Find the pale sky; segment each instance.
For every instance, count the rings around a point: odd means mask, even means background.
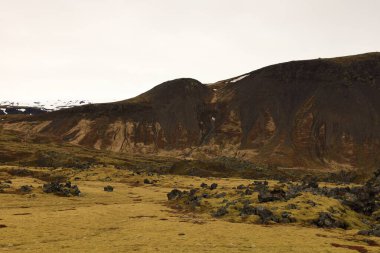
[[[205,83],[209,83],[232,77],[272,64],[291,60],[338,56],[380,51],[380,0],[177,0],[0,0],[0,100],[87,99],[94,102],[116,101],[132,97],[160,83],[174,78],[191,77]]]

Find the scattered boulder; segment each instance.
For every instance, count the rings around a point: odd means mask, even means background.
[[[244,192],[245,195],[251,195],[255,192],[249,188],[246,188],[246,190]]]
[[[248,204],[247,204],[240,210],[240,214],[241,216],[256,215],[260,217],[261,222],[265,224],[271,221],[276,222],[276,223],[280,222],[280,219],[273,214],[273,212],[266,208],[261,206],[254,207]]]
[[[218,186],[218,184],[214,183],[212,183],[210,187],[210,190],[213,190],[217,188]]]
[[[109,192],[113,192],[114,188],[113,186],[108,185],[104,187],[104,191]]]
[[[217,209],[217,211],[212,215],[215,217],[221,217],[229,213],[228,212],[228,211],[226,206],[224,206]]]
[[[302,182],[303,180],[303,185],[307,188],[318,188],[319,186],[317,179],[317,178],[310,175],[307,175],[303,178]]]
[[[200,189],[194,188],[190,190],[189,194],[191,195],[195,195],[199,190]]]
[[[240,211],[240,216],[255,215],[256,215],[256,208],[250,205],[244,205],[244,206]]]
[[[294,218],[294,216],[289,212],[283,211],[285,212],[282,212],[281,216],[280,223],[292,223],[296,222],[296,218]]]
[[[309,206],[315,207],[317,205],[314,201],[310,200],[308,200],[304,203],[311,205]]]
[[[366,236],[370,236],[372,231],[370,230],[360,230],[360,232],[359,230],[357,234],[360,235]]]
[[[225,192],[220,192],[222,193],[215,194],[214,197],[217,198],[223,198],[228,194]]]
[[[253,182],[254,190],[254,191],[259,192],[264,191],[268,191],[269,189],[268,182],[266,181],[255,181]]]
[[[208,185],[205,183],[201,183],[200,187],[203,188],[208,188]]]
[[[204,199],[204,194],[203,196],[199,196],[195,195],[187,194],[187,192],[183,192],[182,194],[188,198],[186,199],[185,200],[185,204],[187,204],[190,208],[194,209],[196,207],[201,206],[201,201],[203,197]]]
[[[278,201],[285,200],[286,198],[286,193],[284,190],[280,189],[275,189],[271,191],[265,190],[260,191],[258,198],[259,202],[265,202]]]
[[[348,228],[348,224],[346,222],[335,219],[330,213],[324,212],[320,212],[319,215],[319,217],[315,220],[313,222],[316,226],[324,228],[339,228],[346,229]]]
[[[268,209],[264,207],[260,206],[259,206],[257,207],[256,208],[256,215],[258,215],[261,219],[262,223],[268,223],[270,221],[278,222],[278,218],[274,216],[274,214]]]
[[[144,181],[144,184],[153,184],[153,182],[148,179],[144,179],[143,183]]]
[[[32,192],[33,188],[33,187],[28,185],[24,185],[20,187],[18,191],[21,193],[28,193]]]
[[[211,198],[212,195],[206,194],[208,193],[204,193],[200,195],[204,198]]]
[[[168,200],[175,200],[181,198],[183,194],[182,191],[181,191],[177,189],[173,189],[172,191],[167,194],[167,195]]]
[[[43,185],[43,192],[48,193],[54,193],[55,195],[67,197],[72,196],[79,196],[81,192],[80,192],[79,188],[75,185],[71,185],[71,181],[70,183],[69,181],[64,184],[57,182],[48,183]]]
[[[360,235],[369,236],[373,236],[380,237],[380,225],[378,225],[373,228],[369,230],[362,230],[357,233]]]

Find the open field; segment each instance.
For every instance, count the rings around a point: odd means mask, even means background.
[[[358,229],[326,229],[296,224],[270,224],[266,225],[237,222],[214,218],[209,213],[180,211],[169,207],[166,194],[174,188],[185,190],[199,185],[203,182],[210,184],[214,182],[218,183],[220,189],[227,190],[242,184],[248,184],[249,180],[237,179],[203,178],[184,176],[136,174],[130,171],[111,168],[94,168],[86,170],[60,169],[28,169],[32,172],[27,176],[11,175],[15,167],[3,166],[0,170],[0,180],[12,180],[11,188],[0,194],[0,251],[5,252],[152,252],[379,252],[380,239],[356,235]],[[50,178],[45,176],[50,174],[53,179],[58,177],[70,179],[73,184],[77,184],[82,193],[77,197],[62,197],[42,192],[42,185]],[[17,191],[23,185],[33,185],[32,191],[24,194]],[[114,188],[114,192],[104,192],[103,187],[111,184]],[[143,184],[144,179],[157,180],[154,184]]]

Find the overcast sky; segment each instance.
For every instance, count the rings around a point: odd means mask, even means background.
[[[0,0],[0,100],[88,99],[94,102],[114,101],[132,97],[166,80],[182,77],[192,77],[204,83],[209,83],[235,76],[272,64],[291,60],[348,55],[380,50],[380,0],[179,0]]]

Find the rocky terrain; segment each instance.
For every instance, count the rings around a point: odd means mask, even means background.
[[[184,78],[166,82],[134,98],[114,103],[89,104],[56,110],[9,103],[0,108],[0,252],[179,252],[218,252],[380,252],[380,246],[380,101],[380,52],[363,55],[283,63],[267,67],[230,79],[207,85],[193,79]]]
[[[180,246],[182,252],[356,252],[379,252],[380,243],[375,212],[366,215],[364,209],[357,212],[343,202],[356,187],[371,187],[379,184],[379,177],[375,176],[364,185],[339,185],[313,181],[287,182],[226,178],[165,175],[147,172],[139,172],[123,169],[117,169],[112,166],[97,166],[87,169],[57,168],[41,168],[10,166],[0,166],[0,232],[0,252],[44,252],[48,251],[63,252],[177,252]],[[343,195],[335,193],[336,189],[343,189]],[[111,239],[112,247],[108,244]]]
[[[362,229],[359,234],[380,236],[380,170],[374,176],[363,185],[340,185],[323,183],[319,185],[315,178],[305,178],[302,182],[282,181],[254,181],[247,185],[242,184],[230,189],[223,187],[219,188],[217,183],[207,184],[203,183],[198,187],[183,191],[174,189],[166,195],[174,208],[196,212],[205,212],[217,218],[222,218],[234,222],[244,222],[262,224],[287,224],[291,223],[316,226],[321,228]]]
[[[30,133],[39,133],[57,137],[70,143],[105,150],[138,154],[152,154],[182,158],[208,159],[223,156],[239,158],[258,164],[274,167],[287,167],[316,168],[329,170],[338,169],[354,169],[373,170],[379,165],[380,139],[380,103],[378,99],[380,95],[380,52],[336,58],[288,62],[267,67],[230,79],[207,85],[193,79],[179,79],[166,82],[141,95],[131,99],[114,103],[86,105],[35,116],[8,120],[4,125],[4,129],[13,129]]]

